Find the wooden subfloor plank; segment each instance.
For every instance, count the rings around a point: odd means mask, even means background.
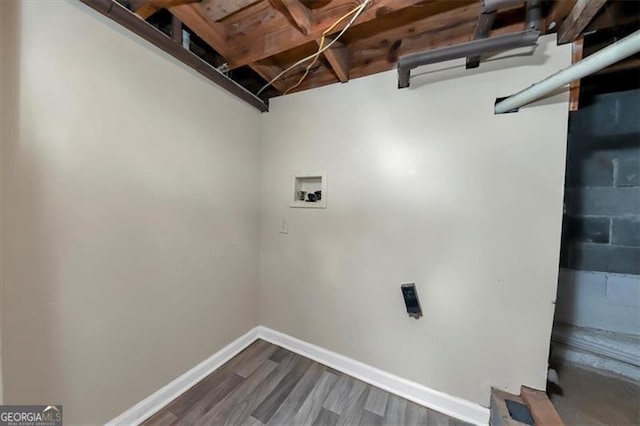
[[[565,425],[551,402],[545,392],[522,386],[521,389],[521,397],[525,402],[536,424],[554,426],[561,426]]]

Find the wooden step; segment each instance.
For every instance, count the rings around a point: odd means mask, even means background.
[[[493,426],[563,426],[564,424],[545,392],[536,390],[523,386],[521,389],[521,395],[515,395],[496,389],[492,389],[491,404],[491,410],[490,424]],[[520,408],[521,421],[517,420],[516,408]],[[508,403],[514,412],[510,414]],[[513,413],[516,418],[512,417]]]
[[[553,426],[563,426],[564,424],[558,413],[545,392],[522,386],[521,389],[521,396],[528,408],[534,420],[536,425]]]
[[[517,402],[521,404],[525,404],[523,400],[518,395],[514,395],[497,389],[492,389],[491,405],[490,412],[490,424],[493,426],[528,426],[527,424],[518,421],[512,418],[507,407],[507,400]]]

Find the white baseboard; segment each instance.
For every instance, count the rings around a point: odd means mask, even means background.
[[[138,425],[174,400],[197,383],[217,369],[253,342],[258,338],[258,327],[255,327],[182,375],[155,392],[120,415],[108,422],[107,425]]]
[[[427,387],[323,348],[301,340],[263,326],[258,326],[258,336],[262,339],[323,364],[377,387],[447,415],[466,422],[478,425],[488,425],[490,413],[489,409],[478,404],[431,389]]]
[[[167,405],[205,377],[210,374],[257,339],[262,339],[323,364],[384,390],[460,420],[478,425],[489,425],[489,409],[469,401],[440,392],[315,345],[295,338],[263,326],[257,326],[190,370],[107,423],[107,425],[138,425]]]

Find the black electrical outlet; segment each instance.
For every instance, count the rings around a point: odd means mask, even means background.
[[[416,287],[414,283],[410,283],[406,284],[402,284],[401,289],[404,299],[406,307],[407,313],[412,317],[416,319],[420,318],[422,315],[422,311],[418,297]]]

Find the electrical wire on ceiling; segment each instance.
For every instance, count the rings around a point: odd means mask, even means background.
[[[349,12],[341,17],[323,32],[320,41],[318,51],[300,60],[281,72],[260,89],[257,93],[258,96],[274,82],[280,78],[285,74],[299,65],[309,60],[314,59],[306,68],[305,72],[297,83],[285,91],[284,94],[286,94],[291,90],[299,86],[308,74],[312,66],[314,65],[321,54],[332,46],[347,30],[360,15],[371,0],[365,0],[358,6],[357,6]],[[354,15],[347,24],[336,37],[331,40],[325,47],[324,44],[326,36],[341,22],[352,14]]]

